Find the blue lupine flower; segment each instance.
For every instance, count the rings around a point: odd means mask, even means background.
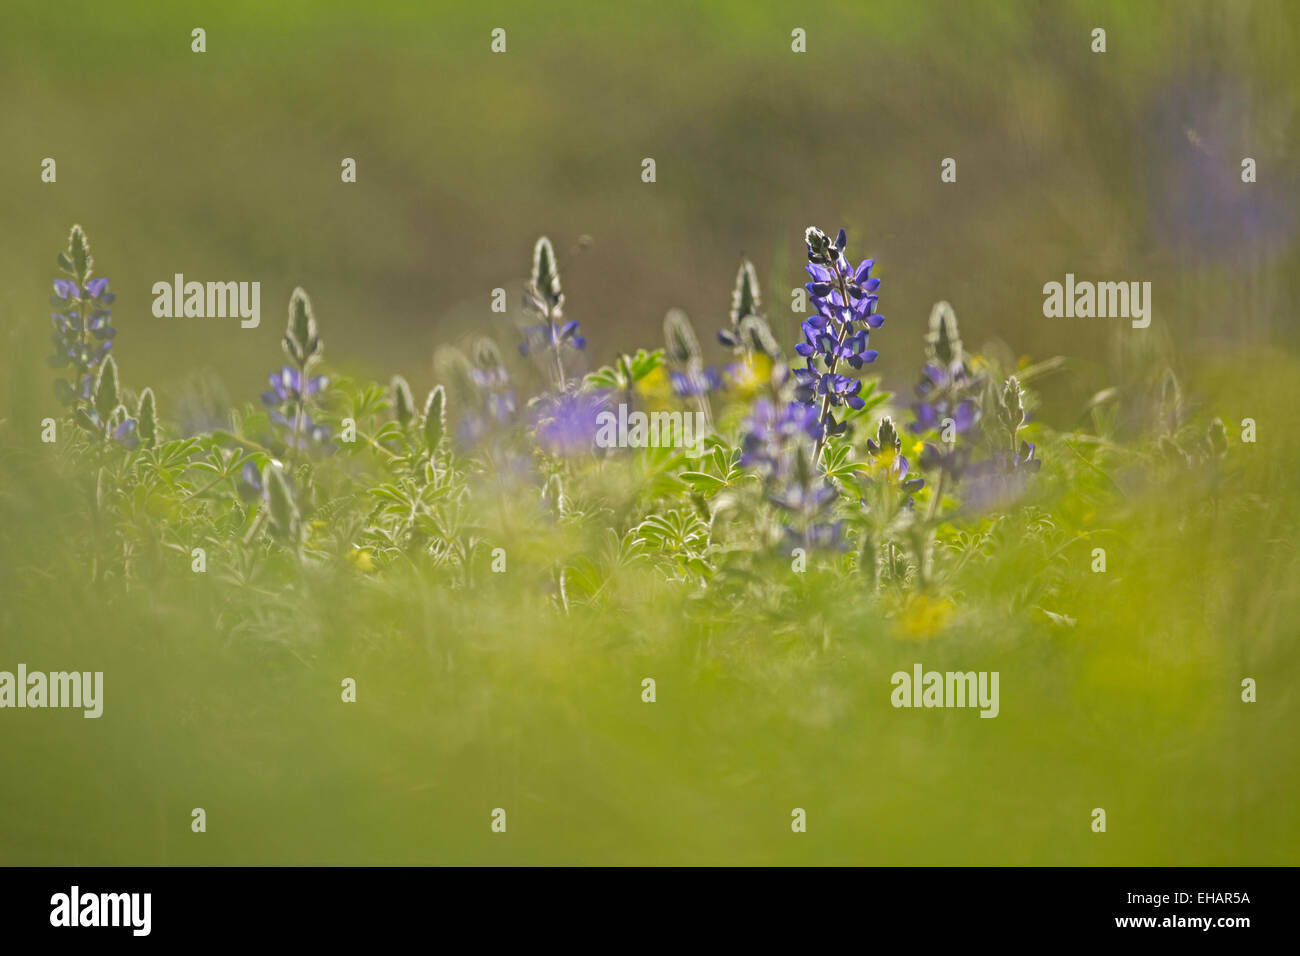
[[[745,434],[742,440],[742,466],[756,470],[763,478],[776,477],[786,465],[785,460],[789,446],[798,441],[801,435],[814,444],[821,434],[821,426],[815,409],[797,402],[791,402],[779,407],[767,398],[760,398],[754,405],[750,416],[744,423]]]
[[[935,470],[940,474],[931,505],[931,517],[937,515],[945,485],[960,479],[972,461],[971,442],[978,432],[982,417],[980,398],[984,378],[973,373],[963,351],[955,313],[948,303],[940,302],[932,309],[927,337],[926,358],[921,370],[921,378],[915,388],[916,400],[912,405],[914,419],[908,426],[913,434],[924,435],[937,433],[941,443],[926,442],[920,456],[920,465],[928,471]],[[957,441],[963,435],[967,440]]]
[[[936,471],[952,479],[960,478],[972,460],[971,447],[967,444],[960,444],[943,442],[938,444],[926,442],[919,457],[920,466],[927,471]]]
[[[914,434],[940,430],[946,420],[950,419],[955,434],[966,434],[980,421],[979,403],[974,399],[979,382],[969,373],[963,361],[957,361],[946,367],[936,362],[927,362],[922,368],[922,377],[915,390],[918,400],[912,407],[915,417],[909,428]]]
[[[307,402],[321,394],[328,386],[328,378],[322,375],[308,376],[293,367],[287,365],[269,375],[271,389],[261,394],[262,404],[268,409],[268,417],[285,431],[284,440],[287,446],[302,451],[327,444],[330,436],[330,428],[316,423],[306,411]]]
[[[141,440],[139,433],[137,419],[130,417],[122,405],[106,421],[92,405],[77,409],[76,416],[79,423],[89,431],[99,433],[129,449],[137,449]]]
[[[689,367],[682,370],[673,370],[669,372],[670,383],[675,394],[680,397],[700,397],[721,389],[724,383],[721,374],[713,367],[702,368],[696,367]]]
[[[48,362],[54,368],[71,367],[74,376],[71,382],[58,380],[54,383],[55,393],[64,404],[82,406],[89,402],[99,366],[111,350],[116,331],[110,324],[110,307],[116,298],[108,289],[109,279],[101,277],[92,277],[93,263],[85,235],[79,226],[73,226],[68,251],[59,255],[59,267],[72,278],[58,278],[53,281],[54,296],[50,300],[55,311],[50,314],[55,330],[50,337],[55,349]]]
[[[588,453],[592,450],[599,427],[598,416],[606,404],[606,396],[599,392],[564,392],[543,396],[532,403],[531,412],[533,432],[538,445],[549,454],[562,457],[575,457]]]
[[[326,376],[308,374],[319,361],[323,346],[308,296],[302,288],[296,288],[291,295],[286,333],[282,343],[286,354],[292,363],[269,375],[270,390],[262,393],[261,399],[268,412],[268,418],[283,430],[282,440],[287,447],[296,451],[306,451],[314,447],[332,450],[329,428],[314,421],[308,411],[308,406],[326,390],[329,384]]]
[[[1040,470],[1042,463],[1036,456],[1036,445],[1022,441],[1016,451],[998,449],[989,458],[971,465],[966,471],[964,489],[964,504],[977,513],[1010,504],[1023,494],[1029,478]]]
[[[322,375],[306,377],[306,389],[301,388],[303,377],[297,369],[286,365],[278,372],[271,373],[268,379],[272,390],[262,393],[262,402],[268,407],[287,402],[297,402],[320,395],[328,385],[328,378]]]
[[[133,449],[139,445],[138,424],[134,418],[124,418],[116,424],[110,433],[111,438],[129,448]]]
[[[475,344],[473,364],[456,350],[444,350],[434,366],[443,365],[445,374],[456,382],[464,400],[464,410],[457,422],[457,437],[463,447],[471,449],[494,432],[499,438],[502,430],[516,423],[518,408],[515,389],[509,372],[496,345],[491,339],[482,338]],[[498,462],[506,449],[498,446],[495,450]]]
[[[833,243],[820,229],[810,227],[806,232],[809,263],[806,267],[812,281],[805,285],[816,313],[801,324],[805,341],[796,346],[795,352],[807,359],[807,366],[794,372],[796,379],[795,397],[799,402],[819,407],[818,418],[824,430],[816,446],[814,458],[818,456],[826,435],[844,432],[845,424],[835,422],[832,408],[838,405],[860,410],[866,404],[861,397],[861,381],[838,372],[842,362],[856,370],[877,360],[878,352],[868,347],[869,330],[879,328],[885,319],[876,312],[880,280],[870,275],[875,260],[866,259],[854,267],[843,253],[848,239],[842,229]]]
[[[521,355],[527,356],[539,351],[559,348],[566,345],[578,350],[585,348],[586,338],[577,334],[579,327],[577,320],[570,320],[558,325],[550,320],[523,329],[524,340],[519,346]],[[537,303],[538,300],[527,297],[524,304],[532,309],[531,303]]]
[[[820,547],[838,547],[843,543],[841,522],[828,520],[839,494],[820,471],[813,459],[814,450],[823,430],[816,408],[794,401],[780,407],[765,398],[755,402],[751,415],[744,423],[745,432],[742,442],[742,465],[754,470],[763,478],[769,501],[788,515],[782,529],[788,542],[809,549]]]
[[[490,417],[498,424],[506,424],[513,416],[517,409],[514,391],[510,386],[509,372],[502,366],[490,369],[474,366],[469,371],[470,379],[479,390],[483,398],[485,409]]]
[[[908,426],[915,435],[945,430],[945,420],[951,420],[945,440],[950,441],[971,431],[980,422],[981,412],[979,398],[984,378],[973,373],[964,353],[954,310],[947,302],[938,302],[932,310],[926,342],[926,356],[915,392],[917,400],[912,406],[914,421]]]
[[[966,503],[977,511],[1006,503],[1021,495],[1030,476],[1041,469],[1041,461],[1037,458],[1035,445],[1019,439],[1019,432],[1027,418],[1023,400],[1023,390],[1016,376],[1010,376],[998,397],[994,424],[1002,428],[991,427],[989,436],[994,446],[989,458],[972,466],[967,473]]]
[[[254,462],[250,460],[244,464],[241,473],[241,477],[237,484],[237,489],[241,499],[247,502],[251,502],[260,498],[265,500],[266,494],[260,470]]]

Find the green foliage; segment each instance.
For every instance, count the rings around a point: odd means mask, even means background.
[[[622,354],[613,366],[605,366],[587,375],[584,380],[584,388],[605,388],[623,391],[630,389],[664,364],[664,351],[660,349],[649,351],[639,348],[634,355]]]

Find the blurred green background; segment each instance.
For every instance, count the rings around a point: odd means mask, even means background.
[[[0,863],[466,862],[1293,863],[1300,834],[1296,811],[1296,467],[1296,324],[1300,11],[1294,3],[647,3],[6,3],[0,38],[0,310],[5,315],[0,385],[10,455],[20,433],[23,459],[7,465],[0,665],[107,670],[106,718],[29,711],[0,714]],[[884,281],[878,371],[893,388],[909,385],[931,303],[951,300],[971,344],[1000,338],[1018,354],[1070,356],[1070,373],[1047,382],[1042,420],[1071,428],[1086,397],[1114,381],[1117,340],[1173,345],[1190,395],[1230,421],[1252,414],[1269,428],[1248,495],[1252,522],[1187,530],[1176,499],[1129,502],[1111,520],[1139,520],[1115,587],[1084,595],[1096,611],[1066,638],[1040,621],[975,616],[934,643],[900,646],[883,620],[830,609],[806,641],[775,635],[771,660],[680,600],[645,618],[556,619],[540,593],[459,597],[399,583],[374,591],[310,579],[294,595],[249,594],[243,606],[182,576],[113,600],[106,616],[62,546],[64,486],[41,471],[27,423],[56,412],[44,370],[49,282],[73,221],[87,228],[100,273],[113,279],[118,362],[132,388],[152,383],[169,418],[201,387],[251,402],[279,360],[284,308],[295,284],[310,291],[334,367],[429,387],[433,347],[488,330],[507,342],[511,321],[488,310],[493,287],[519,293],[538,234],[555,239],[572,316],[582,321],[593,362],[658,342],[665,309],[685,307],[706,339],[724,321],[739,257],[755,261],[778,334],[791,341],[804,226],[848,227],[854,252],[876,257]],[[893,712],[880,676],[913,663],[967,669],[1002,670],[1002,717]],[[1041,287],[1070,271],[1081,279],[1152,281],[1155,321],[1144,333],[1112,320],[1045,320]],[[263,324],[153,318],[150,286],[178,272],[200,280],[261,280]],[[290,634],[268,624],[265,643],[228,636],[281,599],[311,608]],[[509,842],[487,833],[489,808],[510,807]],[[356,709],[336,703],[340,674],[360,679]],[[660,704],[646,709],[636,694],[647,673],[660,678]],[[1237,682],[1258,677],[1262,703],[1240,705]],[[789,811],[809,808],[808,838],[792,840]],[[1092,806],[1112,813],[1105,838],[1086,829]],[[209,834],[188,833],[192,806],[209,809]],[[340,183],[341,158],[358,160],[359,183]],[[1258,183],[1240,183],[1241,157],[1258,161]],[[942,158],[957,158],[958,183],[939,182]],[[489,53],[492,28],[507,29],[508,52]],[[790,52],[792,28],[807,29],[808,54]],[[45,156],[58,160],[58,184],[39,181]],[[207,29],[207,54],[189,52],[194,26]],[[1107,53],[1090,53],[1090,30],[1107,29]],[[641,158],[656,159],[658,182],[641,183]]]
[[[660,340],[660,321],[670,305],[685,308],[709,341],[725,316],[740,255],[755,261],[778,330],[794,335],[789,289],[802,283],[802,229],[849,227],[854,251],[877,258],[883,287],[880,374],[897,387],[914,363],[891,360],[890,349],[911,348],[933,301],[951,300],[972,343],[999,336],[1020,353],[1103,362],[1119,322],[1043,319],[1042,284],[1065,277],[1153,281],[1156,318],[1151,334],[1230,345],[1296,339],[1287,304],[1296,298],[1300,20],[1293,3],[748,3],[275,3],[126,3],[9,3],[0,37],[0,184],[0,302],[9,335],[45,337],[47,281],[73,221],[82,223],[119,298],[115,314],[126,380],[152,382],[166,407],[190,378],[211,372],[236,400],[254,400],[277,346],[290,289],[301,283],[313,296],[334,365],[383,377],[401,371],[418,390],[431,384],[433,347],[485,329],[510,339],[510,321],[489,311],[491,289],[506,287],[515,306],[536,235],[550,234],[560,253],[571,314],[582,321],[595,361]],[[152,317],[151,285],[178,272],[199,280],[261,280],[263,327]],[[1107,379],[1097,368],[1075,378],[1065,409]],[[358,160],[359,183],[340,183],[341,158]],[[1241,157],[1257,160],[1259,183],[1240,183]],[[958,160],[958,183],[939,182],[942,158]],[[58,160],[58,184],[40,182],[40,161]],[[507,53],[489,52],[492,28],[507,29]],[[207,29],[207,53],[190,52],[192,27]],[[1091,29],[1107,29],[1107,53],[1091,53]],[[792,28],[807,30],[808,53],[791,53]],[[642,158],[656,159],[658,182],[641,183]]]

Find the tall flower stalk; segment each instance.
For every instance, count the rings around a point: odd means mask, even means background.
[[[728,326],[718,331],[717,338],[721,344],[731,349],[737,360],[750,366],[756,353],[775,358],[779,353],[779,347],[772,334],[766,318],[761,314],[761,295],[755,268],[747,258],[740,265],[733,290]]]
[[[805,234],[809,263],[806,268],[812,279],[806,286],[815,314],[801,324],[806,341],[796,346],[796,352],[807,359],[807,367],[796,370],[796,400],[817,407],[820,432],[814,448],[813,459],[819,462],[829,436],[843,432],[846,426],[835,419],[833,409],[838,405],[860,410],[866,404],[860,396],[862,381],[838,372],[842,361],[856,370],[875,361],[879,352],[868,347],[869,329],[879,328],[885,319],[876,312],[880,280],[869,275],[875,260],[865,259],[855,269],[844,254],[848,240],[842,228],[833,242],[820,229],[809,227]]]
[[[69,277],[54,279],[51,317],[55,330],[51,337],[55,349],[48,362],[54,368],[71,367],[72,380],[55,379],[54,390],[61,402],[71,407],[73,419],[84,430],[132,449],[138,446],[143,436],[150,445],[157,439],[156,410],[153,392],[148,389],[140,396],[139,410],[134,417],[125,405],[116,364],[110,352],[117,332],[110,323],[114,294],[108,291],[109,278],[94,276],[94,262],[84,230],[75,224],[70,231],[68,250],[58,255],[58,267]]]
[[[89,408],[101,366],[111,350],[116,333],[110,322],[110,308],[116,297],[108,290],[109,278],[93,276],[94,262],[86,235],[80,225],[74,225],[70,232],[68,250],[58,255],[58,267],[68,277],[54,279],[51,317],[55,330],[51,337],[55,350],[48,363],[55,368],[71,367],[72,381],[55,380],[55,392],[61,401],[75,408]]]
[[[954,310],[947,302],[938,302],[932,310],[921,377],[915,389],[916,399],[912,406],[914,420],[908,427],[916,435],[938,434],[939,443],[925,443],[920,462],[926,470],[939,472],[926,517],[932,520],[937,517],[945,490],[960,478],[972,458],[969,440],[962,437],[977,434],[982,414],[979,395],[984,381],[972,371],[964,351]]]
[[[564,348],[585,349],[585,340],[580,334],[577,320],[564,320],[563,311],[564,299],[553,246],[548,238],[540,237],[534,247],[532,273],[523,298],[524,308],[541,320],[524,328],[524,340],[519,346],[521,355],[553,353],[559,391],[566,391],[568,384],[563,358]]]
[[[669,378],[674,394],[685,400],[693,400],[711,430],[713,422],[713,417],[709,394],[722,388],[724,383],[716,369],[704,366],[700,346],[690,319],[683,310],[674,308],[667,313],[664,321],[665,355],[669,369]]]
[[[270,390],[261,395],[271,420],[287,431],[285,442],[293,455],[304,453],[314,445],[326,445],[329,440],[329,428],[314,422],[309,413],[309,407],[328,387],[327,376],[312,374],[322,355],[323,347],[310,301],[304,290],[296,288],[291,295],[286,332],[281,344],[290,362],[269,376]]]

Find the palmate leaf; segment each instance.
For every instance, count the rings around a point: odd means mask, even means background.
[[[626,390],[664,364],[664,349],[658,349],[651,351],[639,348],[634,355],[623,354],[612,366],[604,366],[597,370],[588,374],[584,379],[584,387]]]
[[[383,484],[368,489],[368,493],[375,498],[401,505],[409,509],[416,501],[408,496],[398,486],[391,484]]]
[[[390,406],[386,390],[377,383],[358,385],[348,380],[340,380],[333,386],[339,390],[350,390],[351,417],[358,422],[371,416],[382,413]],[[409,386],[405,397],[410,400]],[[405,382],[398,376],[394,381]]]
[[[644,562],[647,556],[643,544],[631,530],[620,537],[613,529],[607,528],[599,555],[595,559],[582,555],[561,570],[562,591],[564,598],[569,605],[593,606],[599,598],[609,595],[611,582],[615,580],[622,569]]]
[[[377,443],[400,439],[403,434],[402,429],[397,422],[390,421],[383,424],[371,438]]]
[[[634,529],[636,538],[650,548],[661,552],[672,553],[683,551],[702,554],[708,543],[709,528],[695,512],[674,510],[661,515],[653,515],[645,519]]]
[[[711,495],[730,487],[742,481],[759,479],[740,468],[740,451],[718,443],[706,458],[701,459],[702,469],[682,472],[679,477],[697,491],[706,495]]]
[[[185,438],[162,443],[146,448],[140,459],[141,463],[147,463],[155,473],[170,480],[178,477],[188,469],[210,470],[217,475],[237,474],[245,458],[244,454],[238,453],[234,456],[237,461],[233,469],[226,469],[222,460],[220,467],[203,460],[191,461],[192,456],[199,450],[200,444],[197,438]]]
[[[606,578],[590,558],[580,557],[572,563],[562,568],[559,574],[560,597],[566,610],[573,606],[591,606],[595,599],[602,591]]]
[[[865,470],[870,467],[867,463],[851,460],[852,448],[848,441],[839,440],[828,444],[824,454],[823,464],[827,477],[839,481],[849,481],[855,472]]]
[[[660,348],[650,351],[639,349],[629,360],[628,365],[633,383],[639,381],[663,365],[664,361],[664,352]]]
[[[701,472],[690,471],[681,473],[679,477],[688,483],[693,488],[705,494],[712,494],[727,487],[728,483],[725,479],[716,477],[707,473]]]

